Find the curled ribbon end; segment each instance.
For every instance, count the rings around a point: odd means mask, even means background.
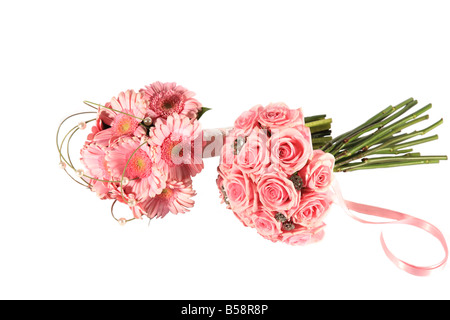
[[[437,239],[441,244],[444,250],[445,254],[444,258],[437,264],[430,266],[418,266],[405,262],[397,257],[388,249],[382,233],[380,236],[380,242],[385,253],[392,263],[402,270],[416,276],[427,276],[433,271],[444,268],[448,260],[448,247],[444,236],[438,228],[426,221],[406,214],[391,210],[358,203],[346,200],[343,197],[339,186],[336,180],[333,181],[333,189],[335,196],[335,202],[340,205],[349,216],[362,223],[371,224],[402,224],[414,226],[427,232]],[[364,214],[383,218],[392,219],[392,221],[382,222],[374,222],[362,219],[349,212],[353,211]]]

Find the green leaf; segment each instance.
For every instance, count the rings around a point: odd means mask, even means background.
[[[203,107],[202,108],[199,112],[197,116],[197,120],[199,120],[203,115],[203,114],[209,110],[211,110],[211,108]]]

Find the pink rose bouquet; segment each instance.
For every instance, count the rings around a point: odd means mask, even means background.
[[[292,110],[282,103],[275,103],[265,107],[257,106],[245,112],[236,120],[234,129],[230,133],[222,150],[221,163],[218,168],[219,176],[217,183],[221,191],[222,199],[235,214],[246,226],[254,228],[261,236],[274,242],[280,241],[292,244],[305,244],[323,238],[323,220],[332,202],[328,189],[331,183],[334,164],[334,157],[319,150],[313,150],[313,141],[310,127],[307,126],[301,109]]]
[[[423,130],[406,133],[400,131],[429,118],[420,115],[431,108],[430,104],[399,120],[395,120],[416,105],[417,101],[411,98],[395,106],[390,106],[356,128],[334,138],[330,137],[331,120],[324,115],[304,117],[301,109],[291,109],[283,103],[272,103],[265,107],[258,105],[242,113],[234,123],[234,127],[225,139],[225,143],[221,151],[221,161],[218,169],[219,175],[217,181],[221,198],[245,226],[253,228],[263,237],[274,242],[282,242],[294,245],[302,245],[320,240],[324,237],[325,218],[331,205],[337,197],[332,187],[335,172],[343,172],[359,170],[431,163],[447,160],[447,156],[424,156],[412,152],[411,146],[437,139],[437,135],[407,142],[410,139],[427,133],[442,123],[442,119]]]

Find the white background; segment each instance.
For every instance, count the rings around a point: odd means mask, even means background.
[[[450,270],[446,268],[427,277],[414,277],[396,268],[385,256],[379,243],[379,233],[384,229],[390,246],[401,257],[418,264],[431,264],[442,260],[443,250],[434,238],[413,228],[372,226],[357,223],[335,207],[327,218],[327,235],[321,243],[303,247],[292,247],[279,243],[273,244],[242,225],[219,201],[215,181],[218,158],[206,159],[204,171],[194,179],[197,204],[190,213],[151,222],[135,221],[122,228],[110,217],[110,202],[98,200],[95,195],[72,182],[59,168],[55,140],[56,127],[65,116],[89,109],[81,103],[85,99],[102,103],[126,89],[138,89],[155,81],[175,81],[193,91],[204,106],[214,108],[201,119],[204,128],[230,126],[241,112],[256,104],[283,101],[293,108],[302,107],[307,115],[326,113],[332,117],[335,134],[354,127],[386,106],[414,96],[422,106],[432,101],[431,119],[417,128],[427,126],[441,117],[450,120],[450,25],[448,1],[277,1],[100,1],[3,1],[0,5],[1,170],[0,245],[0,299],[348,299],[450,299]],[[405,212],[433,223],[450,239],[449,162],[436,165],[362,171],[337,175],[345,196],[352,200]],[[450,128],[448,121],[435,131],[441,139],[417,148],[424,154],[450,154]],[[85,131],[72,147],[76,159]],[[118,207],[117,215],[129,216],[128,209]]]

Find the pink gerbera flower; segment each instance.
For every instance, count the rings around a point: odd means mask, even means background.
[[[139,137],[145,134],[146,130],[140,124],[146,113],[146,101],[143,99],[142,94],[134,92],[133,90],[128,90],[128,91],[120,93],[117,98],[114,97],[104,108],[100,107],[98,118],[106,125],[111,127],[97,133],[94,138],[94,141],[106,145],[120,137],[125,136],[135,136]]]
[[[197,194],[192,188],[192,182],[190,178],[182,181],[171,180],[167,182],[166,186],[160,194],[146,200],[141,203],[140,207],[150,219],[155,217],[162,218],[169,212],[175,214],[188,212],[188,209],[193,207],[195,202],[191,198]]]
[[[167,176],[167,166],[162,162],[158,158],[150,148],[148,144],[141,145],[139,138],[124,137],[118,140],[108,151],[105,157],[108,169],[115,180],[120,181],[123,173],[129,182],[126,187],[129,186],[134,194],[136,199],[140,201],[148,197],[152,197],[161,192],[165,187]]]
[[[189,91],[183,87],[178,85],[175,83],[166,83],[156,82],[140,90],[149,104],[149,110],[155,113],[157,117],[161,117],[165,119],[175,113],[187,116],[192,119],[197,117],[197,112],[201,110],[202,106],[196,99],[192,98],[196,93]]]
[[[177,114],[168,117],[166,122],[159,118],[151,130],[149,143],[159,149],[161,159],[168,167],[169,173],[168,177],[179,181],[194,176],[202,170],[204,166],[202,158],[202,140],[201,142],[202,132],[199,122]]]
[[[95,179],[90,179],[89,183],[92,185],[91,190],[97,193],[98,196],[102,199],[109,198],[109,192],[110,190],[108,181],[111,177],[107,167],[105,158],[107,149],[106,147],[95,143],[91,143],[85,145],[81,150],[81,161],[85,168],[85,173]],[[105,181],[98,181],[100,180],[107,180]]]
[[[81,156],[81,161],[85,168],[85,173],[90,176],[99,179],[106,180],[110,180],[110,175],[107,168],[105,159],[107,148],[95,143],[87,144],[80,150]]]

